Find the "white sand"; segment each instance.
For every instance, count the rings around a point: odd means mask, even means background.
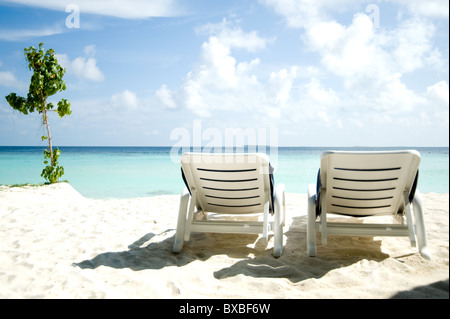
[[[330,237],[327,246],[322,246],[318,240],[318,257],[312,259],[306,255],[306,194],[288,194],[284,255],[277,259],[272,257],[272,238],[268,245],[251,235],[194,234],[181,253],[175,256],[171,251],[175,232],[179,196],[162,196],[124,200],[94,200],[84,198],[69,185],[63,184],[35,187],[0,188],[0,298],[449,298],[449,194],[423,194],[423,200],[428,237],[432,260],[428,261],[422,258],[415,247],[411,249],[408,238],[350,237]]]

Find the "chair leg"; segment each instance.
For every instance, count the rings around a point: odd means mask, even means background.
[[[185,222],[184,239],[185,241],[189,241],[190,237],[191,231],[190,232],[192,222],[193,220],[194,210],[196,203],[196,192],[194,191],[192,191],[192,195],[190,200],[186,223]]]
[[[411,211],[411,205],[408,204],[406,207],[405,212],[406,210],[406,216],[407,224],[409,231],[409,235],[410,239],[411,247],[416,247],[416,241],[414,227]]]
[[[269,215],[269,202],[267,202],[264,207],[263,224],[263,231],[262,236],[265,244],[266,243],[268,242],[269,223],[269,219],[268,221]]]
[[[422,204],[421,194],[416,189],[416,192],[413,201],[413,208],[414,212],[415,222],[419,251],[424,259],[431,260],[431,255],[429,251],[428,246],[426,235],[425,224],[423,215]]]
[[[285,204],[284,200],[285,198],[285,194],[284,185],[279,185],[277,186],[275,194],[274,205],[275,212],[274,213],[274,249],[273,253],[274,257],[279,257],[282,255],[283,247],[283,228],[285,212]]]
[[[173,248],[173,252],[176,253],[180,252],[184,244],[184,234],[185,230],[186,220],[187,209],[189,201],[189,194],[186,189],[181,196],[180,199],[179,212],[178,217],[177,226]]]
[[[308,202],[307,231],[307,250],[308,256],[312,257],[316,256],[316,200],[316,196],[315,192],[314,185],[310,184],[308,188]]]
[[[327,239],[328,235],[327,226],[327,216],[325,208],[326,207],[325,196],[322,196],[321,199],[321,206],[323,209],[323,211],[321,211],[320,218],[321,231],[322,239],[322,243],[323,245],[327,245]]]

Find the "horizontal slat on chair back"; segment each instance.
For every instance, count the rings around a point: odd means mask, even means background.
[[[326,190],[326,207],[327,213],[331,213],[358,216],[382,215],[393,214],[403,210],[405,204],[405,194],[409,194],[416,173],[420,162],[420,155],[414,151],[397,152],[326,152],[322,157],[321,169],[323,186]]]
[[[270,188],[268,172],[268,157],[260,154],[241,154],[237,155],[229,154],[195,154],[190,153],[183,154],[181,162],[188,184],[190,188],[194,187],[197,194],[197,201],[200,207],[205,211],[230,214],[243,214],[263,212],[264,206],[268,201]]]

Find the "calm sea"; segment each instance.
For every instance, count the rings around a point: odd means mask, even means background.
[[[171,147],[60,147],[62,153],[60,159],[60,165],[64,166],[65,173],[62,179],[67,180],[79,192],[86,197],[99,199],[112,198],[129,198],[167,194],[180,194],[184,186],[181,176],[179,163],[176,157],[171,156]],[[351,150],[381,150],[377,148],[322,148],[300,147],[282,147],[273,152],[268,147],[267,152],[275,169],[275,182],[285,184],[287,192],[298,193],[306,193],[308,183],[315,183],[320,161],[320,155],[323,151],[332,149]],[[0,146],[0,184],[6,185],[28,183],[41,183],[45,180],[39,176],[43,168],[43,147],[12,147]],[[422,156],[418,189],[423,193],[429,192],[444,193],[449,193],[449,148],[403,148],[418,150]],[[382,148],[385,150],[402,148]]]

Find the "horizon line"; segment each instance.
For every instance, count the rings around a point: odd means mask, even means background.
[[[413,147],[420,148],[449,148],[449,146],[413,146],[409,145],[397,146],[366,146],[362,145],[348,146],[325,146],[321,145],[317,146],[301,146],[297,145],[283,146],[257,145],[231,146],[213,146],[191,145],[189,146],[177,146],[177,148],[203,148],[207,147],[212,149],[217,148],[244,148],[253,147],[262,148],[266,147],[270,149],[271,148],[409,148]],[[57,145],[52,148],[65,147],[119,147],[124,148],[128,147],[130,148],[134,147],[139,148],[151,147],[170,148],[175,146],[151,145],[87,145]],[[48,145],[0,145],[0,147],[48,147]]]

